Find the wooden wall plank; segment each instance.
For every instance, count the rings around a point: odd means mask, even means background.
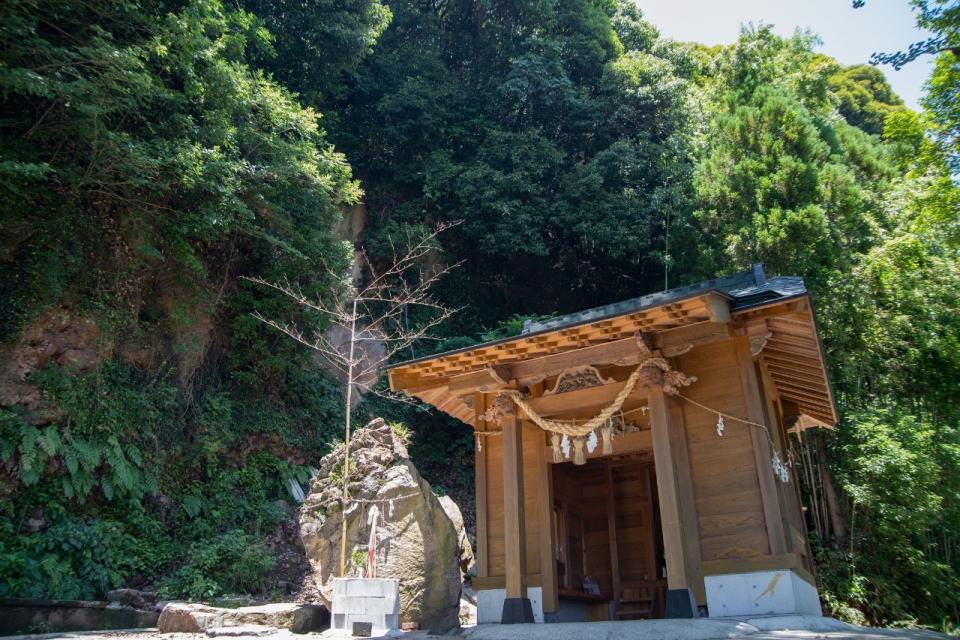
[[[488,576],[505,576],[505,558],[503,554],[504,525],[503,456],[503,438],[499,436],[486,438],[485,444],[487,463],[487,537],[489,545]],[[495,553],[494,547],[498,540],[500,553]]]
[[[747,556],[769,554],[769,546],[750,429],[742,423],[728,420],[722,437],[716,434],[717,415],[694,405],[680,401],[685,425],[698,522],[702,562],[737,556],[742,549],[748,549]],[[733,416],[747,417],[744,398],[733,340],[707,346],[677,358],[676,368],[690,375],[698,376],[698,381],[683,391],[684,395],[709,407]],[[722,518],[749,518],[760,523],[754,529],[740,529],[733,538],[726,533]]]

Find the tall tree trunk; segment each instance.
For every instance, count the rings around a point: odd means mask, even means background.
[[[842,548],[847,540],[846,528],[837,491],[831,474],[827,464],[827,456],[822,431],[817,429],[814,437],[817,453],[819,474],[827,509],[837,546]]]

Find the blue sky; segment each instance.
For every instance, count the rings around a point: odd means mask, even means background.
[[[905,48],[908,43],[925,38],[925,34],[915,29],[915,21],[907,0],[868,0],[865,7],[854,10],[848,0],[636,0],[648,20],[658,28],[663,36],[684,41],[695,41],[710,45],[731,43],[736,39],[741,23],[772,23],[779,34],[790,35],[796,27],[809,28],[823,39],[820,50],[846,64],[865,63],[873,51],[891,51]],[[923,86],[931,71],[932,57],[926,56],[897,71],[885,66],[881,67],[894,89],[910,107],[917,109]]]

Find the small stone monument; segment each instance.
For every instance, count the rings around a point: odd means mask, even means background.
[[[333,590],[331,627],[335,630],[352,632],[355,623],[371,623],[372,633],[377,636],[399,629],[400,600],[399,595],[399,581],[395,579],[381,578],[335,578],[333,582]]]

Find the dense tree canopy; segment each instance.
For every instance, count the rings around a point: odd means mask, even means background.
[[[869,65],[860,64],[841,69],[829,78],[830,89],[838,101],[837,109],[848,123],[868,133],[876,135],[882,134],[886,117],[903,106],[903,101],[893,92],[881,70]]]
[[[842,419],[836,431],[794,444],[822,474],[803,487],[828,608],[839,615],[871,623],[960,621],[955,594],[960,585],[960,410],[955,387],[960,374],[960,192],[956,184],[958,59],[952,48],[957,13],[948,2],[915,3],[941,44],[920,114],[906,108],[874,66],[845,66],[818,52],[811,33],[781,38],[766,24],[744,29],[735,44],[714,47],[666,41],[629,0],[542,0],[427,3],[408,0],[342,2],[15,0],[4,5],[0,25],[0,374],[13,362],[36,362],[27,371],[0,378],[0,594],[90,598],[123,584],[155,584],[174,596],[210,597],[226,592],[271,591],[277,545],[290,511],[289,490],[333,443],[342,406],[331,373],[246,315],[252,307],[289,318],[285,303],[245,284],[240,275],[288,281],[313,295],[330,296],[351,254],[336,223],[362,197],[368,217],[360,241],[374,262],[407,229],[462,219],[441,241],[437,260],[466,260],[438,291],[446,304],[465,308],[436,344],[417,345],[420,354],[516,332],[523,316],[568,312],[730,272],[762,259],[770,272],[803,275],[814,294]],[[431,481],[457,496],[470,513],[472,454],[468,432],[446,418],[368,399],[357,408],[358,417],[380,413],[410,423],[414,459]],[[65,327],[96,326],[92,355],[50,363],[29,351],[56,319]],[[830,527],[813,513],[830,500]]]

